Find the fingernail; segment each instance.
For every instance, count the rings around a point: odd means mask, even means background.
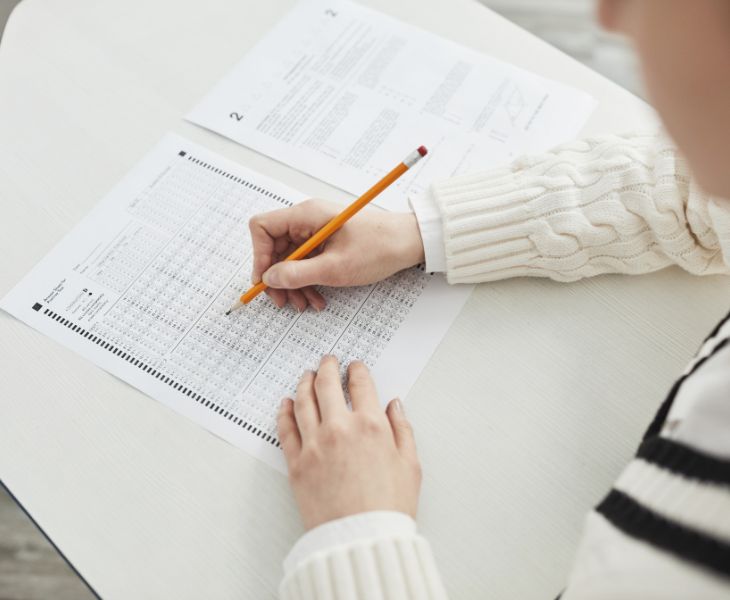
[[[262,279],[265,284],[272,287],[278,287],[280,284],[280,280],[278,275],[275,270],[273,273],[269,270],[263,274],[263,278]]]
[[[289,398],[287,397],[283,397],[280,404],[280,410],[284,410],[286,407],[289,400]]]
[[[402,404],[399,398],[397,398],[397,397],[393,399],[392,403],[394,406],[394,410],[399,413],[404,415],[404,412]]]

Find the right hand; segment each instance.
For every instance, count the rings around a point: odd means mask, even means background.
[[[296,261],[282,261],[294,250],[343,209],[342,205],[311,199],[289,208],[256,215],[249,222],[253,247],[252,284],[263,280],[269,287],[267,293],[278,307],[283,307],[288,301],[300,311],[310,305],[317,310],[322,310],[327,302],[313,286],[319,285],[339,287],[365,285],[379,281],[399,271],[423,262],[424,251],[416,216],[411,213],[394,213],[366,208],[349,220],[320,247],[306,258]]]

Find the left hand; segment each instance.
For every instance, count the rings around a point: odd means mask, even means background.
[[[307,371],[297,386],[296,400],[284,399],[278,417],[279,437],[288,466],[291,485],[306,529],[311,529],[328,521],[366,511],[387,510],[403,512],[415,518],[421,481],[421,473],[412,430],[402,411],[399,400],[391,401],[386,411],[380,406],[374,384],[367,367],[357,360],[349,365],[347,383],[353,410],[348,410],[340,381],[338,360],[333,356],[324,356],[317,373]]]

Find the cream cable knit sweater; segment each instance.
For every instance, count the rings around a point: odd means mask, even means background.
[[[663,136],[637,134],[624,136],[608,135],[565,144],[546,154],[522,158],[506,167],[472,175],[457,177],[434,185],[431,192],[442,217],[448,279],[451,283],[482,282],[518,276],[543,276],[564,282],[605,273],[641,274],[675,264],[695,274],[726,273],[730,248],[730,204],[718,203],[700,190],[690,177],[686,164]]]
[[[695,274],[727,273],[730,254],[730,201],[714,200],[692,183],[686,165],[663,136],[634,134],[625,136],[608,135],[565,144],[544,155],[521,158],[507,167],[451,179],[434,185],[423,207],[415,206],[429,261],[445,264],[450,283],[491,281],[514,276],[544,276],[565,282],[604,273],[645,273],[675,264]],[[681,379],[665,403],[668,409],[678,394],[683,418],[673,420],[671,432],[650,431],[637,457],[602,504],[589,517],[565,598],[596,599],[730,597],[730,580],[710,571],[724,568],[723,545],[703,528],[711,506],[714,522],[730,521],[730,493],[713,485],[730,477],[730,448],[707,447],[709,437],[706,425],[683,432],[682,423],[702,422],[730,433],[730,403],[705,407],[712,390],[695,371],[704,361],[697,361],[690,371],[694,383],[682,392]],[[289,555],[281,588],[282,600],[440,599],[447,597],[427,541],[401,515],[401,521],[386,513],[365,513],[324,525],[304,535]],[[703,350],[708,356],[717,353],[721,361],[730,324],[715,331]],[[642,485],[642,473],[662,477],[663,485]],[[660,429],[667,415],[660,410],[655,426]],[[689,527],[691,544],[680,534]],[[676,444],[671,435],[686,435]],[[680,488],[685,504],[676,499]],[[704,501],[709,493],[714,505]]]

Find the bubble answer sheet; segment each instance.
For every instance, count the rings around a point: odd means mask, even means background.
[[[0,302],[3,309],[231,443],[282,471],[286,469],[276,434],[276,415],[282,397],[292,394],[303,370],[316,367],[322,354],[333,353],[344,363],[359,358],[371,367],[382,401],[405,396],[466,300],[473,286],[448,286],[443,277],[426,273],[418,266],[371,286],[321,290],[329,303],[324,311],[277,309],[265,294],[229,316],[224,313],[248,284],[251,270],[251,247],[247,222],[253,214],[288,207],[306,196],[271,179],[246,169],[176,135],[168,135]]]
[[[596,105],[594,99],[585,92],[539,76],[460,45],[376,11],[347,0],[302,0],[266,34],[188,115],[187,119],[353,194],[359,194],[392,168],[393,156],[401,155],[403,147],[427,146],[428,156],[373,202],[391,210],[408,210],[407,197],[420,195],[433,181],[506,163],[521,154],[540,152],[576,137]]]

